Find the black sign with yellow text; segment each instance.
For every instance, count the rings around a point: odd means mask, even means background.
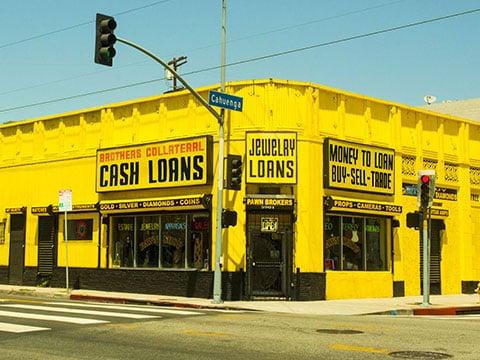
[[[297,180],[297,134],[293,132],[246,132],[246,183],[285,184],[296,184]]]
[[[200,137],[163,142],[144,144],[119,148],[103,149],[97,149],[96,192],[158,188],[162,188],[210,184],[212,177],[212,141],[211,136]]]
[[[332,188],[392,195],[394,194],[395,184],[394,178],[395,162],[395,154],[393,149],[372,146],[348,142],[330,138],[324,140],[324,183],[326,188]]]

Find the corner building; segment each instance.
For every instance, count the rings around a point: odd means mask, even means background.
[[[418,230],[406,227],[406,213],[416,211],[416,186],[418,169],[435,169],[437,184],[432,212],[431,273],[431,294],[455,294],[473,291],[480,278],[480,123],[329,88],[315,84],[270,79],[229,83],[226,92],[244,98],[243,112],[226,111],[225,153],[243,156],[242,190],[225,190],[224,208],[237,211],[238,224],[223,231],[223,299],[281,298],[302,300],[421,295],[421,246]],[[212,297],[215,244],[218,125],[215,118],[185,91],[54,116],[0,125],[0,283],[64,287],[65,283],[66,245],[68,241],[70,285],[80,288],[202,297]],[[67,214],[66,232],[64,213],[59,211],[59,190],[72,189],[73,210]],[[217,86],[198,89],[204,99]]]

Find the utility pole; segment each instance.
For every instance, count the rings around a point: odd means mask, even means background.
[[[182,56],[177,58],[175,57],[170,61],[167,63],[177,72],[178,67],[179,67],[187,63],[187,58],[186,56]],[[166,71],[168,80],[173,80],[173,91],[177,91],[183,88],[178,89],[177,86],[177,78],[167,70]]]
[[[218,304],[223,302],[222,297],[222,223],[223,201],[224,161],[224,129],[225,109],[221,109],[220,118],[222,119],[219,124],[218,174],[217,200],[216,237],[216,243],[214,280],[213,303]],[[221,51],[220,80],[221,92],[225,92],[225,74],[226,52],[226,14],[227,0],[222,0],[222,13],[221,36]]]

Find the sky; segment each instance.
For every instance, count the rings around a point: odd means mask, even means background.
[[[233,81],[270,78],[311,82],[369,96],[415,106],[424,105],[424,95],[435,95],[437,102],[480,97],[480,1],[469,0],[227,0],[227,58],[226,81]],[[172,83],[164,78],[164,71],[160,65],[136,50],[120,43],[114,45],[117,52],[111,68],[94,63],[95,15],[99,13],[114,16],[117,23],[115,35],[139,44],[167,62],[174,57],[186,56],[188,62],[178,69],[193,88],[220,83],[221,0],[108,0],[14,0],[3,0],[0,20],[0,123],[35,118],[160,94],[172,89]],[[470,10],[479,10],[469,14],[386,32],[381,31]],[[380,30],[379,34],[363,36]]]

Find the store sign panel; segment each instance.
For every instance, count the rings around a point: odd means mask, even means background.
[[[211,183],[212,173],[212,142],[210,136],[164,142],[160,142],[119,148],[103,149],[97,150],[96,186],[96,192],[130,190],[156,188],[164,188],[197,185],[205,185]]]
[[[439,187],[435,187],[434,199],[442,200],[457,201],[458,197],[457,190],[448,188]],[[410,196],[417,196],[417,185],[413,184],[403,183],[402,186],[403,195]]]
[[[297,184],[297,134],[293,132],[246,132],[246,183],[273,184]]]
[[[378,203],[359,201],[351,200],[335,199],[331,199],[329,206],[327,210],[329,211],[340,210],[346,210],[360,212],[372,212],[387,213],[398,214],[402,213],[402,206],[393,204]],[[324,198],[324,206],[326,203],[326,198]]]
[[[394,176],[395,164],[395,154],[393,149],[378,147],[348,142],[329,138],[324,141],[324,181],[325,187],[330,188],[358,191],[382,194],[393,195],[395,186]]]

